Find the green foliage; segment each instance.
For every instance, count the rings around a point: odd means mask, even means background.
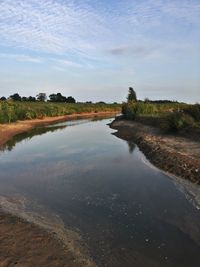
[[[190,105],[182,103],[175,102],[169,103],[156,103],[137,101],[130,101],[130,102],[122,104],[122,112],[126,118],[133,120],[138,119],[138,120],[151,125],[158,126],[160,125],[160,129],[164,132],[176,132],[182,129],[191,127],[196,126],[194,127],[199,127],[200,115],[200,105],[198,104],[194,105]],[[154,122],[154,124],[151,123]]]
[[[14,101],[21,101],[21,96],[17,93],[16,93],[12,95],[11,94],[10,99],[12,99]]]
[[[95,104],[89,103],[62,103],[40,102],[31,102],[23,101],[19,102],[11,101],[0,101],[0,123],[7,123],[14,122],[18,120],[34,119],[36,118],[41,119],[46,116],[52,117],[55,116],[67,115],[77,113],[91,112],[110,111],[120,111],[122,105],[116,104],[107,104],[99,103]]]
[[[199,122],[200,120],[200,104],[196,104],[194,105],[190,105],[184,109],[184,112],[188,114],[193,117],[195,121]]]
[[[185,128],[194,126],[194,119],[190,116],[184,113],[180,112],[176,112],[174,113],[168,114],[167,116],[163,117],[163,118],[160,125],[161,130],[165,133],[170,132],[176,132],[180,130]]]
[[[129,87],[128,97],[127,98],[128,102],[137,101],[137,98],[136,93],[132,87]]]
[[[36,96],[38,101],[44,102],[47,98],[46,93],[40,93]]]
[[[122,108],[122,112],[125,116],[129,118],[129,114],[134,114],[134,117],[141,116],[141,115],[152,116],[162,115],[167,113],[174,112],[182,110],[188,106],[187,104],[177,103],[161,103],[161,104],[138,101],[137,102],[131,101],[127,103],[123,103]]]

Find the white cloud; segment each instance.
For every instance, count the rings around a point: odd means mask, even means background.
[[[51,0],[40,1],[34,0],[27,1],[23,0],[4,0],[0,2],[0,35],[1,39],[5,45],[27,48],[44,52],[63,53],[67,51],[74,52],[84,52],[93,48],[92,44],[87,40],[94,38],[96,34],[100,31],[101,26],[100,17],[96,14],[89,7],[75,6],[71,0],[67,3],[58,2]],[[90,22],[95,20],[95,24]]]
[[[56,63],[61,66],[66,67],[76,67],[80,68],[84,66],[83,65],[72,61],[67,60],[63,60],[59,59],[61,60],[55,60]]]
[[[155,26],[159,26],[163,24],[168,23],[170,19],[174,18],[177,20],[182,19],[186,21],[195,25],[199,25],[200,23],[199,19],[200,7],[200,2],[197,0],[188,1],[186,0],[153,0],[139,1],[125,0],[126,4],[130,6],[127,10],[127,20],[135,26],[139,26],[140,24],[144,25],[148,27]],[[124,3],[123,1],[122,6],[123,8]]]
[[[58,54],[65,54],[70,53],[77,54],[84,57],[92,57],[98,54],[97,51],[104,51],[110,47],[119,46],[123,45],[123,42],[134,41],[139,42],[143,39],[147,38],[142,31],[146,28],[159,27],[161,31],[163,27],[166,29],[170,19],[174,18],[198,25],[200,24],[199,20],[200,6],[199,1],[173,0],[175,1],[163,0],[149,0],[143,1],[129,0],[117,1],[113,4],[106,3],[105,6],[93,0],[86,1],[60,0],[28,0],[0,0],[0,31],[1,45],[8,47],[18,47],[43,52]]]
[[[43,61],[43,59],[39,57],[35,57],[27,55],[19,54],[14,54],[0,53],[0,58],[8,59],[12,59],[16,61],[25,62],[38,63],[42,63]]]

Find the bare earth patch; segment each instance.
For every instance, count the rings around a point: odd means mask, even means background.
[[[24,267],[57,267],[76,267],[80,266],[89,267],[95,266],[89,263],[85,262],[87,261],[81,263],[70,250],[59,241],[53,237],[50,233],[32,223],[26,221],[10,214],[7,214],[1,211],[0,212],[0,267],[9,267],[13,266]]]

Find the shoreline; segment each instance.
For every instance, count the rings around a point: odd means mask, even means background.
[[[147,158],[152,164],[165,172],[192,182],[196,184],[200,184],[200,143],[175,135],[165,135],[161,134],[157,128],[141,123],[133,121],[123,119],[119,118],[114,120],[110,125],[111,128],[117,130],[117,131],[114,135],[127,141],[131,141],[137,144],[138,146]]]
[[[87,250],[87,248],[84,244],[80,233],[76,230],[66,227],[63,221],[59,215],[49,210],[44,206],[33,201],[22,195],[15,194],[9,197],[7,196],[0,196],[0,266],[19,266],[14,263],[16,262],[21,266],[42,266],[47,267],[51,266],[82,267],[96,267]],[[25,254],[24,252],[24,248],[28,248]],[[8,261],[10,265],[5,265]]]
[[[42,119],[38,119],[19,121],[8,124],[0,124],[0,147],[4,145],[11,139],[16,135],[32,130],[34,128],[38,127],[45,126],[56,123],[71,120],[81,119],[88,118],[105,116],[110,115],[115,115],[119,113],[120,112],[112,112],[108,111],[110,112],[100,112],[94,113],[96,112],[86,113],[77,113],[69,115],[52,117],[45,117]]]

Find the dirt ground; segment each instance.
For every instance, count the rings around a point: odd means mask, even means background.
[[[145,155],[154,165],[163,170],[179,177],[181,177],[196,183],[200,184],[200,143],[196,141],[176,135],[165,135],[161,134],[157,128],[137,122],[120,119],[118,119],[111,124],[111,128],[118,130],[118,131],[115,135],[128,141],[132,141],[136,143]]]
[[[34,224],[27,222],[15,216],[0,211],[0,267],[10,267],[14,266],[19,267],[84,267],[91,267],[95,265],[85,262],[81,263],[73,254],[70,250],[59,241],[52,236],[47,232]]]

